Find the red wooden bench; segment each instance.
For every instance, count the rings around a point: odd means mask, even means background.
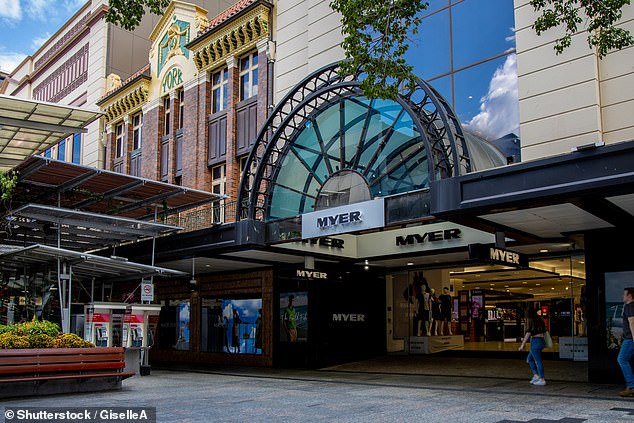
[[[123,371],[125,366],[124,349],[119,347],[111,348],[99,348],[32,349],[16,349],[0,350],[0,397],[49,394],[75,392],[86,392],[120,388],[122,380],[136,373]]]

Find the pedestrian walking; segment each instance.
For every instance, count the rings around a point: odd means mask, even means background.
[[[530,382],[532,385],[541,386],[545,385],[543,362],[541,357],[542,351],[545,347],[545,342],[544,335],[546,331],[546,326],[542,318],[537,315],[537,310],[531,307],[528,311],[527,320],[527,329],[521,345],[518,350],[522,351],[530,338],[530,351],[527,358],[527,362],[532,370],[533,376]]]
[[[622,318],[623,339],[617,360],[623,373],[626,385],[626,389],[620,392],[620,396],[629,397],[634,396],[634,375],[630,362],[634,354],[634,343],[632,335],[634,331],[634,288],[624,288],[623,297],[624,304]]]

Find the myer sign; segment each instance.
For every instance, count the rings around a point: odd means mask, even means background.
[[[496,247],[492,245],[474,244],[469,245],[469,254],[471,259],[475,259],[502,265],[518,267],[528,267],[528,256],[520,253]]]
[[[331,208],[302,215],[302,239],[321,237],[331,235],[382,227],[384,226],[384,202],[382,198],[369,201]]]

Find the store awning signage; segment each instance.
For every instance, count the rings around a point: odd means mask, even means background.
[[[325,209],[302,215],[302,238],[305,239],[321,237],[370,229],[383,227],[385,223],[385,213],[384,200],[378,199]]]
[[[471,244],[469,247],[469,255],[471,259],[479,260],[490,263],[521,268],[524,268],[528,267],[528,257],[527,255],[489,245],[479,244]]]

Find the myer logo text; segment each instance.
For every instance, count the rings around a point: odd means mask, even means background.
[[[354,322],[365,322],[365,315],[363,314],[350,314],[334,313],[333,316],[333,321]]]
[[[396,245],[399,246],[413,245],[419,243],[445,241],[455,239],[460,239],[461,235],[461,230],[456,228],[455,229],[437,230],[439,231],[426,232],[422,234],[412,234],[405,236],[396,236]]]
[[[325,229],[339,225],[350,224],[363,221],[361,217],[362,213],[359,211],[353,211],[334,215],[317,218],[317,227],[320,229]]]
[[[490,259],[492,260],[506,262],[512,264],[520,265],[520,254],[509,251],[495,248],[490,248]]]
[[[299,277],[303,278],[320,279],[327,279],[327,273],[314,271],[304,270],[297,269],[296,275]]]

